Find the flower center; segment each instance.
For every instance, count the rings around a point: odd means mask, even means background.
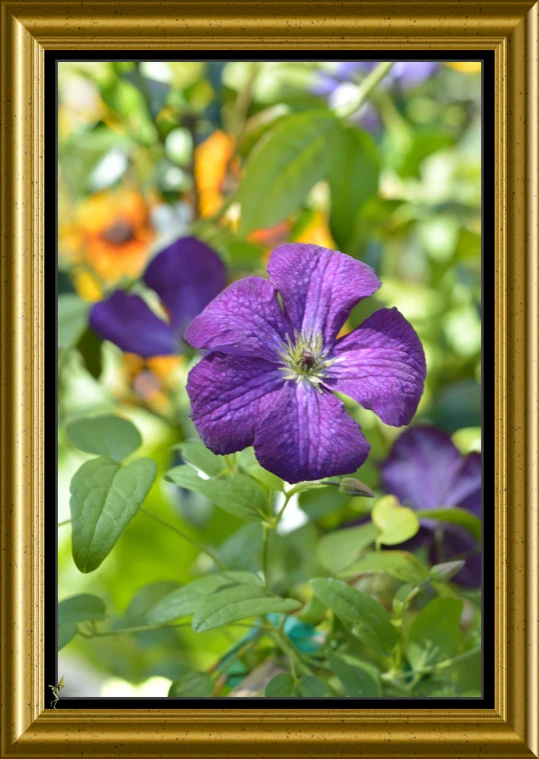
[[[287,334],[286,343],[282,343],[282,349],[279,355],[284,364],[280,369],[284,374],[284,380],[308,381],[318,388],[327,376],[327,369],[334,363],[335,359],[327,359],[329,350],[323,350],[323,337],[321,333],[305,333],[294,330],[294,340]]]
[[[113,245],[120,245],[124,244],[132,239],[134,230],[131,222],[125,219],[120,218],[102,232],[101,237]]]

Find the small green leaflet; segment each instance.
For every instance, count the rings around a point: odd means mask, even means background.
[[[63,625],[92,620],[103,620],[106,615],[106,606],[104,601],[100,598],[91,594],[79,594],[63,600],[58,604],[58,624]]]
[[[123,466],[112,460],[104,457],[91,460],[82,465],[71,480],[71,497],[70,501],[72,524],[72,537],[73,557],[76,565],[81,572],[87,573],[95,570],[102,562],[113,548],[124,529],[135,515],[146,497],[156,476],[157,466],[153,460],[146,458],[137,459],[127,466]]]
[[[213,454],[203,443],[192,441],[187,441],[174,446],[185,460],[211,477],[217,475],[227,469],[226,461],[223,456]]]
[[[249,475],[270,489],[282,492],[284,489],[284,484],[283,480],[272,473],[269,472],[258,464],[251,464],[248,468]]]
[[[430,572],[430,578],[435,582],[446,582],[456,575],[465,565],[465,560],[458,560],[438,564],[431,567]]]
[[[443,661],[455,655],[459,650],[462,640],[460,628],[460,621],[463,605],[462,600],[445,597],[435,599],[425,606],[414,620],[408,633],[405,650],[407,658],[414,669],[421,669]]]
[[[338,574],[355,562],[364,548],[375,542],[377,531],[375,526],[370,522],[364,525],[338,530],[322,537],[318,543],[316,550],[317,557],[323,566],[334,574]]]
[[[265,692],[265,697],[292,697],[297,695],[296,688],[297,682],[291,674],[287,673],[280,673],[271,680],[266,687]]]
[[[263,521],[269,518],[268,496],[259,484],[250,477],[242,474],[236,473],[223,477],[211,477],[207,479],[201,478],[192,467],[183,465],[168,470],[166,479],[180,487],[196,492],[206,497],[226,512],[250,521]]]
[[[192,698],[199,697],[209,697],[214,695],[214,683],[211,676],[207,673],[203,672],[191,672],[184,676],[184,677],[173,682],[169,688],[168,697],[173,698],[188,697]]]
[[[307,675],[299,680],[297,688],[297,695],[304,697],[325,697],[332,696],[327,685],[322,679],[313,675]]]
[[[310,581],[310,585],[320,599],[324,603],[343,621],[359,627],[354,627],[354,633],[372,650],[385,656],[391,653],[397,643],[398,637],[397,631],[392,624],[389,612],[377,601],[356,588],[352,587],[341,581],[333,578],[317,578]]]
[[[240,189],[241,217],[239,234],[245,237],[251,230],[273,226],[298,209],[313,186],[328,174],[334,138],[339,125],[338,119],[328,110],[319,109],[297,113],[284,117],[254,148],[248,161]]]
[[[164,624],[194,614],[204,598],[210,594],[227,585],[251,584],[261,586],[263,581],[254,573],[246,571],[231,570],[226,572],[211,574],[201,577],[182,587],[173,590],[161,598],[147,611],[145,619],[147,624]]]
[[[66,645],[75,637],[78,631],[78,628],[76,624],[64,624],[62,625],[58,625],[58,651],[62,649]]]
[[[195,632],[202,632],[246,619],[274,612],[288,612],[296,610],[301,607],[302,603],[294,599],[283,599],[273,595],[264,588],[254,585],[239,585],[219,591],[205,598],[194,615],[192,625]]]
[[[308,675],[296,681],[292,675],[287,673],[280,673],[271,680],[266,687],[265,692],[265,696],[274,698],[281,697],[327,697],[331,695],[327,684],[320,678],[313,675]]]
[[[372,519],[378,530],[377,543],[385,545],[397,545],[409,539],[415,535],[420,527],[419,520],[416,513],[412,510],[406,507],[401,506],[398,500],[393,496],[384,496],[375,505],[372,511]]]
[[[141,435],[135,426],[129,421],[114,415],[104,415],[100,416],[78,419],[68,424],[66,430],[68,438],[73,445],[83,451],[106,457],[120,463],[130,454],[140,447],[142,443]]]
[[[382,695],[382,691],[379,672],[373,665],[346,654],[330,653],[328,655],[328,661],[332,670],[345,687],[349,696],[356,697],[377,697]]]
[[[481,540],[481,530],[482,532],[481,520],[473,513],[465,509],[454,507],[452,508],[446,508],[430,510],[424,510],[416,512],[418,517],[434,519],[444,522],[461,526],[469,532],[479,541]]]

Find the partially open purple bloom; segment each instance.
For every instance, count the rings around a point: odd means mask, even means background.
[[[148,265],[143,278],[145,284],[157,294],[168,317],[166,321],[158,316],[139,295],[117,290],[105,300],[93,305],[90,316],[90,325],[99,336],[114,343],[124,351],[134,353],[146,358],[182,353],[183,334],[187,326],[224,287],[226,283],[225,268],[219,256],[209,247],[195,238],[185,237],[176,241],[159,253]]]
[[[384,491],[397,497],[400,501],[417,510],[428,510],[452,507],[461,507],[481,518],[481,456],[477,453],[471,453],[465,456],[460,453],[447,434],[433,427],[419,426],[406,430],[396,441],[381,468],[381,483]],[[462,585],[476,587],[481,585],[481,558],[475,538],[467,530],[455,525],[437,526],[442,540],[435,541],[435,528],[437,523],[433,520],[421,519],[422,526],[415,540],[414,548],[420,543],[428,543],[431,547],[431,561],[438,564],[466,554],[466,564],[452,580]]]
[[[193,407],[191,416],[204,443],[215,453],[228,454],[253,445],[260,464],[286,481],[292,483],[354,472],[366,459],[370,447],[358,426],[332,391],[342,392],[377,414],[385,423],[396,426],[407,424],[414,415],[423,390],[426,360],[417,334],[397,309],[380,309],[347,336],[336,338],[355,304],[374,293],[381,284],[372,268],[346,255],[314,245],[284,243],[272,252],[268,266],[269,281],[255,275],[229,285],[189,326],[184,337],[193,347],[212,351],[189,374],[187,389]]]

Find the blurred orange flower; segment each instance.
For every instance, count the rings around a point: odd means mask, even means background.
[[[447,62],[446,65],[451,68],[452,68],[466,74],[481,73],[481,62],[473,61],[464,61],[462,62]]]
[[[167,356],[144,359],[133,353],[124,353],[122,357],[122,366],[120,384],[121,389],[119,394],[122,402],[131,405],[142,406],[162,415],[168,415],[172,408],[170,393],[178,387],[178,373],[184,362],[184,356]]]
[[[195,162],[194,169],[194,177],[198,195],[199,213],[202,218],[211,216],[219,211],[223,201],[226,188],[226,181],[229,176],[237,176],[239,172],[239,166],[233,160],[235,145],[234,139],[220,130],[216,130],[201,144],[194,151]]]
[[[89,265],[104,283],[116,282],[124,276],[132,278],[137,277],[142,271],[148,258],[150,247],[155,235],[149,216],[150,206],[138,191],[125,188],[117,191],[102,191],[85,198],[77,207],[73,223],[65,225],[59,229],[60,247],[65,257],[73,263]]]

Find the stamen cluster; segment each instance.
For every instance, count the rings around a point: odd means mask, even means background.
[[[294,329],[294,341],[287,333],[286,342],[282,342],[282,349],[278,354],[285,365],[279,368],[284,374],[284,380],[309,381],[318,389],[327,376],[327,370],[337,359],[328,359],[329,350],[323,350],[323,336],[321,332],[313,333],[314,332],[304,333]]]

